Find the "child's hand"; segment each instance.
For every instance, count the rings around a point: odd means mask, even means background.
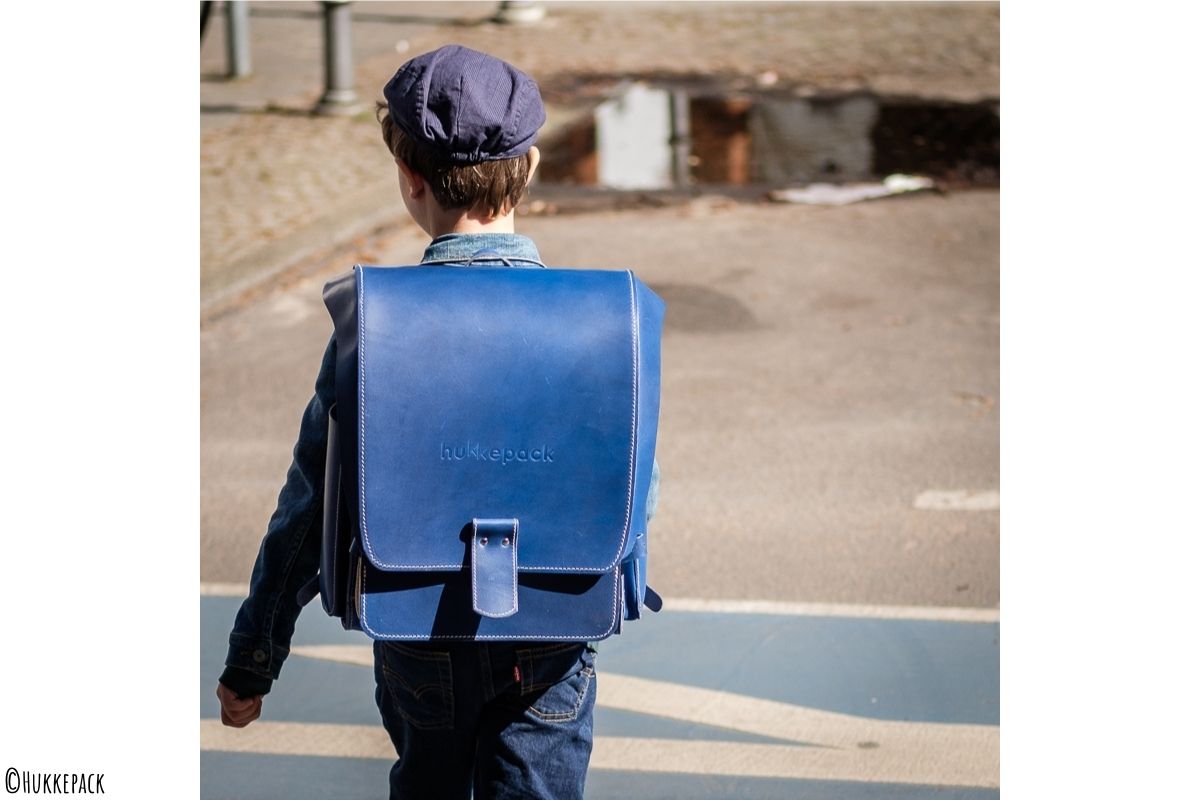
[[[221,705],[221,718],[223,725],[240,728],[259,718],[261,711],[263,695],[259,695],[248,698],[240,698],[231,690],[223,684],[219,683],[216,692]]]

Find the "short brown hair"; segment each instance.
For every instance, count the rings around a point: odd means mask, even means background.
[[[494,217],[503,216],[518,205],[523,196],[529,181],[531,159],[528,153],[512,158],[467,165],[454,164],[434,151],[413,141],[391,118],[386,103],[377,102],[376,117],[380,124],[383,140],[395,158],[400,159],[429,184],[436,200],[444,209],[468,209],[483,207]]]

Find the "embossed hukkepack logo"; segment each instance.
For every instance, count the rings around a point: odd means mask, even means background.
[[[512,448],[514,447],[488,447],[477,442],[469,442],[463,445],[452,446],[442,441],[439,447],[440,461],[463,461],[468,460],[486,462],[495,462],[504,465],[515,462],[554,463],[554,450],[547,446]]]

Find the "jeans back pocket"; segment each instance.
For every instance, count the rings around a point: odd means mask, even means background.
[[[417,648],[393,642],[376,642],[376,657],[393,707],[413,727],[427,730],[452,728],[454,719],[454,695],[450,653]]]
[[[566,722],[576,720],[583,709],[594,703],[594,651],[585,643],[556,644],[539,647],[517,649],[516,653],[521,676],[520,690],[521,700],[531,714],[546,722]]]

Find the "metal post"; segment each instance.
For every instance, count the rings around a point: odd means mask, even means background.
[[[352,52],[350,3],[346,0],[325,0],[322,4],[324,12],[325,74],[326,80],[325,91],[315,110],[320,115],[354,115],[363,109],[359,101],[354,86],[354,68]]]
[[[681,188],[690,184],[690,165],[691,145],[689,111],[689,98],[683,90],[671,90],[669,98],[671,129],[670,142],[672,153],[672,177],[674,185]]]
[[[242,78],[251,75],[248,3],[243,0],[230,0],[226,4],[227,53],[230,78]]]
[[[507,24],[532,24],[540,21],[545,17],[546,11],[542,4],[533,0],[501,0],[497,11],[493,18],[495,22]]]

